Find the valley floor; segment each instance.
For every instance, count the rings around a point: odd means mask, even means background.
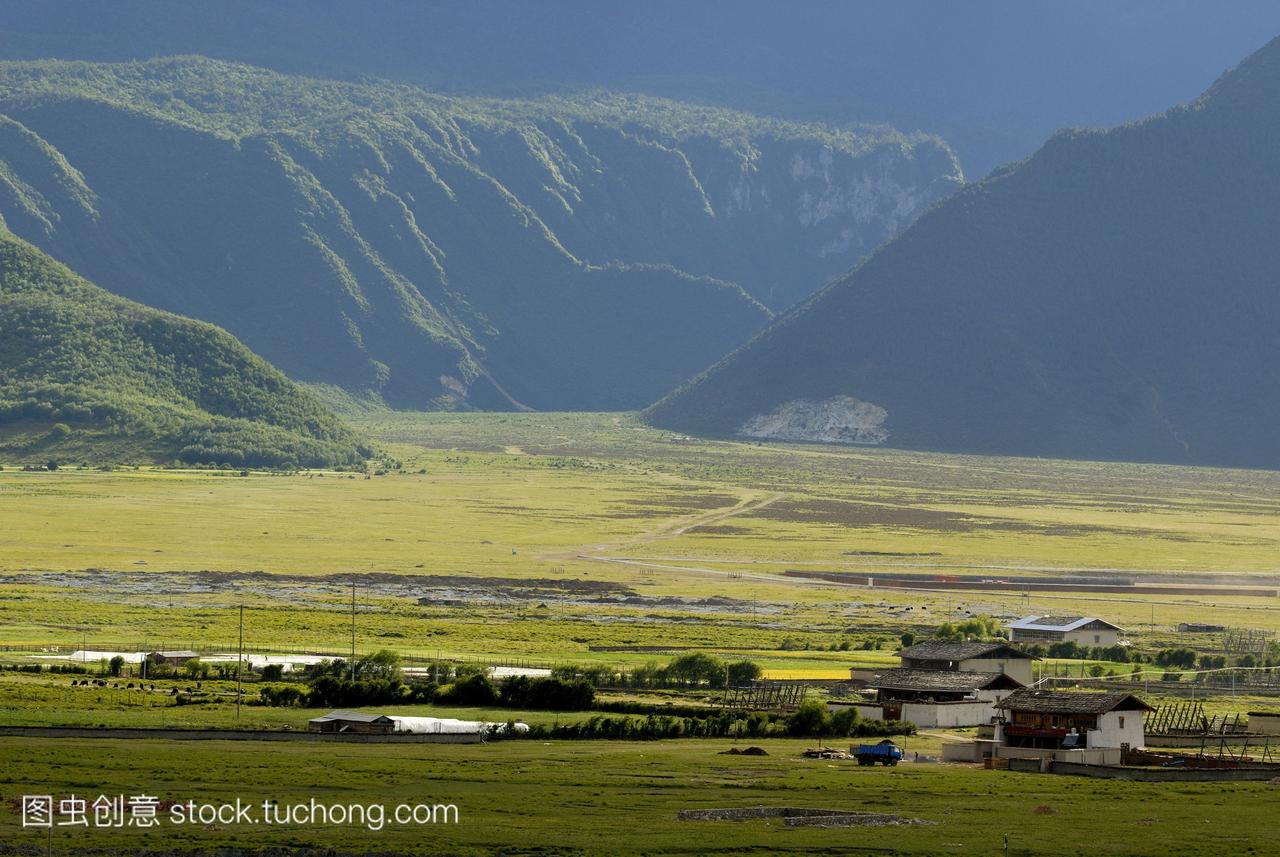
[[[625,414],[371,414],[358,421],[400,465],[381,472],[250,473],[137,469],[0,472],[0,663],[74,663],[73,651],[236,650],[240,606],[244,606],[246,650],[344,655],[351,646],[353,580],[358,651],[393,650],[408,659],[631,668],[695,650],[758,662],[772,678],[840,680],[852,666],[891,665],[901,634],[929,635],[938,624],[985,613],[1003,621],[1031,614],[1093,614],[1118,624],[1144,650],[1189,644],[1213,652],[1221,636],[1179,633],[1177,624],[1193,620],[1274,634],[1280,627],[1280,473],[952,456],[865,449],[707,442],[647,428]],[[540,853],[870,853],[998,853],[1008,832],[1012,854],[1266,853],[1280,847],[1262,822],[1274,787],[1251,783],[1184,786],[1117,784],[921,763],[886,771],[798,757],[807,742],[769,739],[767,757],[720,756],[730,741],[506,742],[464,747],[199,744],[0,738],[0,844],[49,844],[17,826],[11,798],[35,787],[43,793],[155,790],[163,800],[232,798],[243,787],[255,798],[444,799],[460,805],[460,825],[419,830],[185,828],[163,831],[167,848],[325,845],[344,853],[511,853],[515,842],[536,843]],[[0,673],[0,722],[12,724],[228,726],[234,724],[231,688],[211,682],[212,698],[183,707],[160,695],[71,687],[74,676]],[[777,821],[677,822],[679,809],[761,805],[871,810],[920,819],[930,824],[825,830],[786,827]],[[1273,697],[1241,684],[1234,692],[1217,687],[1207,710],[1218,715],[1272,706]],[[245,707],[248,726],[301,728],[312,710]],[[145,832],[125,829],[92,843],[128,851],[159,844]],[[912,590],[868,586],[866,578],[915,574],[925,583]],[[1078,591],[1043,591],[1023,584],[1051,577],[1082,582]],[[443,709],[401,712],[490,719],[504,712]],[[85,841],[58,829],[54,853],[81,853]],[[1045,660],[1041,670],[1076,674],[1092,664]],[[1171,582],[1206,587],[1202,595],[1166,588]],[[950,585],[966,574],[979,580],[976,590]],[[1131,664],[1097,664],[1129,676]]]

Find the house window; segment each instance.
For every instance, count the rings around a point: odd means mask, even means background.
[[[1095,644],[1099,644],[1100,642],[1100,637],[1099,633],[1094,635],[1094,640]]]
[[[1118,720],[1119,722],[1119,728],[1122,729],[1125,727],[1125,720],[1124,716],[1119,716]]]

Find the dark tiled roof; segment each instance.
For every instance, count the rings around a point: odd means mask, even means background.
[[[961,661],[976,658],[1031,658],[1031,656],[1005,642],[949,641],[927,641],[904,649],[899,653],[900,657],[925,660]]]
[[[998,708],[1010,710],[1057,714],[1101,714],[1116,710],[1154,710],[1137,697],[1125,692],[1050,691],[1023,689],[1014,692],[997,704]]]
[[[991,687],[1006,688],[1022,688],[1020,683],[1000,672],[975,672],[939,670],[888,669],[881,672],[874,681],[868,682],[868,687],[875,689],[950,692],[970,692]]]

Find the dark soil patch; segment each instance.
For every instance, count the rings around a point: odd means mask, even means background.
[[[1075,537],[1095,534],[1125,532],[1120,530],[1090,525],[1046,525],[1008,519],[970,515],[919,507],[836,500],[812,500],[808,501],[786,501],[744,514],[744,517],[759,517],[789,522],[810,523],[829,523],[849,527],[880,527],[894,529],[916,529],[950,533],[989,532],[1010,532],[1052,536]],[[1132,531],[1132,534],[1150,535],[1142,531]]]
[[[786,826],[891,826],[925,824],[929,822],[890,814],[813,808],[781,807],[743,807],[739,808],[688,810],[681,810],[676,817],[683,821],[740,821],[781,818]]]
[[[647,513],[677,511],[707,511],[732,507],[739,502],[739,498],[731,495],[712,493],[690,493],[684,494],[671,494],[624,501],[621,505],[639,510],[644,509]],[[626,516],[625,512],[620,515],[616,512],[613,516]]]

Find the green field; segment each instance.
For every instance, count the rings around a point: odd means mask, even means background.
[[[892,769],[800,758],[804,741],[765,741],[768,757],[718,755],[729,742],[500,742],[479,746],[401,745],[383,746],[84,740],[23,741],[0,738],[0,786],[6,797],[35,788],[54,795],[151,794],[164,801],[308,803],[452,803],[459,807],[459,824],[424,827],[388,826],[377,832],[349,826],[165,826],[148,830],[54,830],[55,853],[83,853],[78,849],[211,848],[324,847],[326,854],[364,853],[537,854],[866,854],[1000,854],[1007,833],[1012,855],[1202,855],[1275,853],[1280,835],[1269,821],[1276,787],[1263,783],[1176,785],[1121,784],[1074,778],[989,771],[961,766],[907,763]],[[677,822],[679,810],[755,806],[814,808],[887,813],[928,822],[922,825],[817,829],[787,828],[777,821]],[[46,831],[21,830],[12,811],[0,813],[0,842],[37,849],[46,846]]]

